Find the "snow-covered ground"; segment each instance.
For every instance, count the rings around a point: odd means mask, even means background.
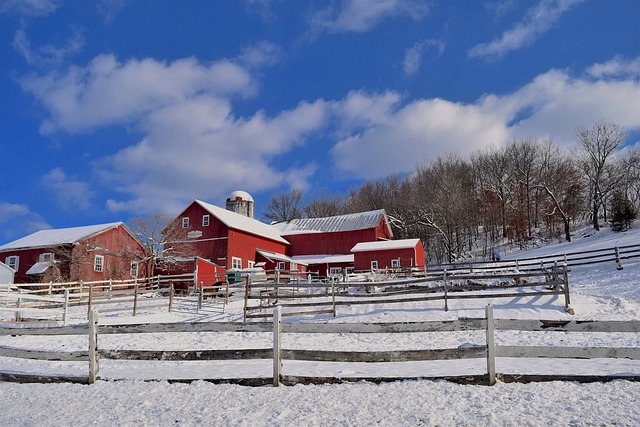
[[[188,384],[170,384],[161,378],[210,378],[271,376],[271,361],[206,362],[131,362],[103,360],[99,368],[103,380],[93,385],[0,383],[0,425],[21,426],[48,425],[366,425],[609,425],[638,425],[640,418],[640,383],[623,381],[583,384],[564,382],[475,386],[425,380],[411,380],[378,384],[361,382],[348,384],[282,387],[246,387],[234,385],[216,385],[199,380]],[[496,318],[566,319],[602,319],[619,320],[640,319],[640,259],[625,263],[623,271],[617,271],[614,263],[572,269],[569,276],[574,316],[566,314],[562,297],[524,297],[449,301],[450,311],[444,312],[441,301],[405,304],[387,307],[372,305],[339,307],[337,319],[322,315],[284,321],[383,322],[455,319],[461,317],[482,317],[488,301],[494,306]],[[455,347],[484,344],[483,332],[452,333],[376,334],[338,334],[322,336],[315,334],[283,335],[283,348],[362,350],[383,350]],[[284,375],[361,377],[366,376],[392,376],[406,377],[486,373],[485,360],[467,360],[405,363],[363,364],[284,362]],[[242,348],[270,348],[272,337],[268,334],[247,333],[223,334],[176,334],[104,335],[99,338],[101,348],[177,349]],[[640,361],[618,360],[541,360],[497,359],[497,372],[511,373],[640,375]],[[640,337],[635,333],[530,333],[499,330],[496,336],[497,345],[543,345],[640,347]],[[541,256],[640,243],[640,227],[625,233],[612,233],[607,230],[574,239],[572,243],[554,244],[518,254],[507,254],[505,258]],[[163,313],[159,310],[140,312],[136,319],[124,313],[100,315],[101,323],[130,323],[184,321],[236,321],[242,318],[242,301],[233,301],[223,313],[195,313],[188,310]],[[86,363],[33,361],[0,357],[0,372],[82,375],[87,369]],[[0,345],[37,349],[86,350],[86,337],[2,337]],[[81,307],[71,314],[71,322],[82,323],[86,314]],[[161,381],[142,381],[153,377]]]

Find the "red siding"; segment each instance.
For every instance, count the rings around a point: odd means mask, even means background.
[[[47,277],[26,275],[27,270],[39,261],[40,253],[54,253],[54,258],[60,262],[59,267],[63,280],[69,280],[96,281],[112,279],[131,279],[131,262],[145,257],[145,249],[121,226],[106,231],[81,241],[76,245],[55,246],[42,248],[4,251],[0,256],[4,259],[8,256],[15,255],[20,257],[18,271],[14,278],[15,283],[28,283],[44,280],[54,280]],[[95,255],[104,256],[103,272],[94,272],[94,265]],[[138,277],[147,277],[147,265],[140,263],[138,267]],[[69,256],[69,248],[72,248]]]
[[[171,245],[176,247],[181,256],[197,256],[211,261],[228,269],[232,268],[232,257],[242,258],[242,268],[248,267],[248,261],[256,261],[256,248],[285,254],[287,248],[286,244],[239,230],[229,228],[223,223],[196,202],[194,202],[178,216],[174,226],[182,227],[182,218],[189,217],[189,227],[184,230],[182,238],[186,241],[192,240],[187,238],[188,233],[194,231],[202,232],[201,236],[193,239],[190,243]],[[202,226],[203,215],[209,215],[209,226]]]
[[[354,263],[356,271],[363,271],[371,269],[371,261],[376,260],[378,263],[378,269],[391,268],[393,259],[400,259],[400,267],[424,267],[424,251],[421,243],[418,243],[415,248],[396,249],[369,251],[358,252],[354,253]]]

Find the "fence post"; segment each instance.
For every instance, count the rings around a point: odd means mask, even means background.
[[[50,280],[49,285],[48,294],[50,295],[52,294],[53,282],[51,281]]]
[[[246,322],[247,320],[248,303],[249,299],[250,287],[249,277],[248,275],[245,279],[245,294],[244,309],[244,313],[243,322]]]
[[[138,288],[139,288],[137,283],[135,283],[134,292],[134,297],[133,312],[133,316],[135,317],[137,313],[138,295]]]
[[[492,305],[488,304],[485,309],[486,320],[487,324],[486,331],[487,359],[488,385],[494,385],[496,382],[495,359],[495,350],[494,331],[495,325]]]
[[[616,265],[617,270],[623,270],[623,266],[622,266],[620,257],[619,248],[617,247],[615,247],[615,255],[616,261],[617,267]]]
[[[172,312],[172,308],[174,295],[174,288],[173,283],[171,283],[169,289],[169,305],[168,312],[170,313]]]
[[[282,375],[281,342],[282,327],[281,312],[281,306],[275,306],[273,314],[273,386],[277,388],[280,384],[280,380]]]
[[[89,284],[88,306],[87,311],[87,319],[90,319],[90,315],[92,308],[92,298],[93,286]],[[80,292],[82,292],[83,286],[83,281],[80,281]]]
[[[444,301],[445,307],[445,311],[448,311],[448,303],[447,284],[447,271],[446,269],[444,270],[443,279]]]
[[[574,314],[572,309],[568,308],[570,307],[570,295],[569,291],[568,274],[568,269],[567,264],[563,264],[563,279],[564,285],[563,285],[565,300],[565,308],[569,314]]]
[[[19,310],[21,307],[22,299],[20,298],[19,297],[16,301],[16,307],[17,311],[15,313],[15,321],[18,322],[21,320],[21,315]],[[22,288],[18,288],[18,293],[21,294],[22,292]]]
[[[64,296],[63,315],[63,325],[66,325],[67,321],[67,317],[69,301],[69,290],[65,288]]]
[[[203,282],[200,282],[200,287],[196,289],[198,293],[198,299],[196,313],[200,313],[198,312],[202,309],[203,299],[203,292],[204,294]]]
[[[89,374],[88,381],[91,385],[97,380],[99,380],[99,367],[98,344],[98,315],[97,311],[91,311],[89,318]]]
[[[332,294],[333,315],[333,317],[336,317],[336,307],[335,288],[335,284],[334,280],[331,280]]]

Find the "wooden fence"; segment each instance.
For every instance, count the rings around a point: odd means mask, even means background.
[[[427,274],[437,272],[459,270],[475,271],[503,269],[517,269],[521,271],[525,271],[530,269],[551,268],[555,263],[566,264],[569,268],[602,263],[615,263],[617,269],[623,270],[625,261],[636,260],[640,258],[640,245],[628,245],[617,247],[550,255],[540,257],[524,258],[496,261],[464,261],[445,264],[429,265]]]
[[[380,282],[343,282],[331,281],[327,283],[292,282],[286,283],[258,282],[246,281],[244,320],[255,318],[270,318],[272,314],[271,307],[277,304],[285,309],[284,316],[295,316],[326,313],[336,315],[338,306],[368,304],[379,304],[388,305],[404,303],[442,300],[444,310],[448,312],[450,300],[462,299],[505,298],[552,295],[560,295],[564,297],[565,309],[572,314],[567,266],[554,263],[549,269],[508,272],[477,273],[444,271],[439,274],[431,274],[426,277]],[[257,301],[257,306],[251,303]]]
[[[294,376],[283,374],[283,360],[325,362],[360,362],[373,363],[474,359],[486,359],[486,375],[455,375],[432,377],[416,374],[415,378],[445,379],[465,383],[493,384],[497,381],[543,381],[568,379],[578,381],[603,381],[615,379],[640,380],[640,374],[616,375],[535,375],[503,374],[496,372],[495,359],[501,357],[592,359],[596,358],[640,360],[640,347],[630,347],[496,346],[494,332],[502,330],[542,332],[556,331],[589,333],[593,332],[640,333],[640,321],[602,321],[494,319],[492,306],[487,305],[484,318],[437,321],[390,323],[282,323],[281,307],[276,307],[272,322],[242,323],[178,323],[123,325],[99,325],[97,312],[93,311],[87,325],[46,328],[28,328],[0,327],[0,334],[19,336],[24,335],[89,335],[88,351],[64,352],[39,351],[0,346],[0,356],[55,361],[88,361],[88,374],[69,377],[6,373],[0,372],[0,380],[26,382],[59,382],[66,381],[92,383],[100,379],[99,360],[174,361],[178,362],[197,361],[216,361],[258,359],[271,360],[273,371],[272,378],[198,378],[213,382],[229,382],[248,385],[283,384],[342,382],[367,380],[378,382],[410,378],[370,377],[336,377]],[[384,334],[430,332],[452,332],[456,331],[484,331],[485,345],[438,349],[379,351],[350,351],[287,349],[282,346],[282,334]],[[254,332],[267,333],[273,335],[273,346],[269,348],[184,350],[175,351],[153,350],[104,349],[99,347],[99,335],[110,334],[171,333],[194,333],[199,332]],[[186,381],[182,379],[171,379],[168,381]]]

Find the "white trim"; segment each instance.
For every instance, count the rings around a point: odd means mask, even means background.
[[[378,261],[376,260],[371,260],[371,270],[373,271],[378,269]]]
[[[202,226],[204,227],[208,227],[210,224],[210,215],[208,214],[204,214],[202,217]]]
[[[105,257],[102,255],[95,255],[94,260],[94,272],[104,272],[104,261]]]
[[[189,228],[189,217],[183,217],[182,220],[182,228]]]
[[[401,263],[400,260],[400,258],[396,259],[392,259],[391,262],[391,268],[399,268]]]
[[[18,272],[19,266],[19,261],[20,257],[17,255],[13,255],[11,256],[7,256],[5,260],[5,264],[16,272]]]
[[[130,274],[132,278],[137,278],[139,273],[139,263],[136,261],[132,261],[130,267]]]
[[[232,257],[232,268],[235,269],[242,269],[242,259],[238,257]]]

